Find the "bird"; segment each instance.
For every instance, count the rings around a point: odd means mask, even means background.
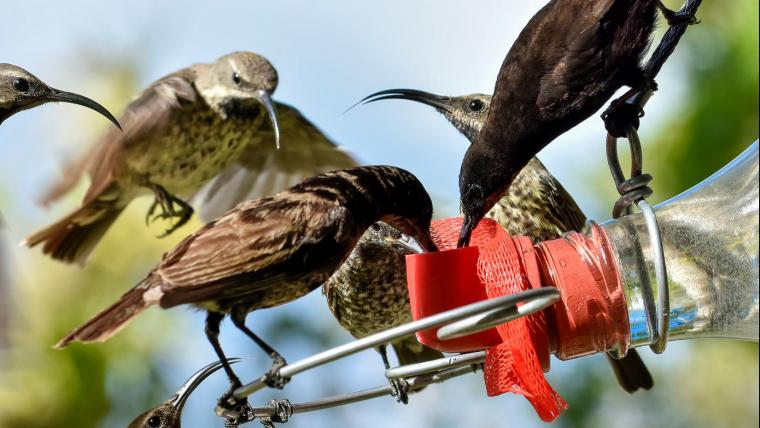
[[[406,280],[405,259],[406,255],[422,252],[422,249],[416,241],[384,222],[376,222],[368,228],[341,267],[323,284],[323,293],[327,300],[329,308],[340,325],[354,337],[361,338],[412,321],[412,317]],[[442,353],[419,343],[414,335],[410,335],[391,343],[400,365],[413,364],[443,358]],[[406,403],[408,399],[405,385],[394,381],[392,385],[398,401]],[[385,344],[377,348],[386,370],[390,368]]]
[[[274,195],[244,202],[189,236],[168,252],[146,278],[112,305],[59,341],[56,347],[60,349],[75,341],[86,342],[105,341],[146,308],[156,305],[167,308],[186,303],[207,311],[205,333],[231,381],[231,388],[220,400],[221,405],[235,408],[239,404],[232,396],[232,391],[241,384],[226,360],[218,340],[220,323],[228,314],[233,323],[269,355],[273,364],[265,379],[268,385],[281,388],[288,381],[279,375],[279,370],[285,363],[285,359],[244,325],[247,314],[257,309],[269,308],[290,302],[321,286],[342,264],[367,228],[376,221],[384,221],[415,239],[426,250],[435,252],[436,248],[429,234],[433,208],[430,198],[420,181],[411,172],[392,166],[366,166],[335,171],[313,177]]]
[[[196,372],[167,400],[135,417],[128,425],[127,428],[180,428],[182,413],[188,398],[203,381],[222,367],[222,363],[217,361],[206,366]],[[240,361],[240,359],[234,358],[228,358],[229,363],[233,364]]]
[[[43,201],[46,205],[72,190],[82,175],[89,175],[91,183],[79,208],[53,224],[29,236],[23,243],[30,247],[42,244],[42,252],[59,261],[83,265],[101,238],[131,201],[142,194],[153,193],[155,199],[146,216],[146,223],[161,218],[175,221],[162,236],[168,235],[188,221],[195,210],[187,201],[197,195],[210,207],[201,220],[209,221],[244,200],[277,192],[315,174],[358,165],[356,160],[334,144],[294,107],[272,101],[271,96],[278,84],[278,75],[273,65],[263,56],[250,52],[239,51],[222,56],[214,62],[196,64],[170,74],[151,84],[130,103],[121,117],[125,133],[108,133],[91,149],[69,167],[61,180],[45,194]],[[278,118],[282,118],[285,148],[279,151],[280,127]]]
[[[6,63],[0,63],[0,124],[13,115],[21,111],[33,108],[51,102],[63,102],[80,105],[91,109],[104,116],[114,124],[117,128],[121,129],[119,122],[106,108],[91,99],[75,93],[63,91],[50,87],[28,71],[15,65]]]
[[[528,236],[535,242],[559,239],[566,231],[582,231],[588,218],[570,194],[535,155],[517,174],[512,184],[499,198],[493,207],[484,216],[493,219],[512,236]],[[440,113],[472,143],[477,140],[478,135],[487,121],[492,99],[490,95],[476,93],[462,96],[444,96],[413,89],[391,89],[374,93],[360,101],[366,103],[392,99],[409,100],[432,106]],[[625,357],[619,360],[607,355],[617,379],[624,390],[631,393],[641,389],[652,389],[653,381],[651,375],[635,349],[631,349]],[[381,259],[376,254],[373,259]]]
[[[653,88],[655,83],[641,68],[642,59],[649,45],[660,5],[657,0],[551,0],[533,16],[511,47],[499,71],[486,124],[466,152],[460,168],[459,181],[460,200],[464,218],[458,242],[459,247],[467,246],[473,229],[510,186],[520,170],[545,146],[601,108],[620,87],[627,86],[638,89]]]

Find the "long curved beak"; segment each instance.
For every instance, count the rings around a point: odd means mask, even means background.
[[[371,94],[349,108],[347,111],[360,104],[366,104],[378,101],[392,99],[397,99],[413,101],[425,104],[433,107],[444,112],[451,112],[451,97],[438,95],[414,89],[390,89],[381,91]]]
[[[278,150],[280,147],[280,132],[279,125],[276,108],[274,103],[271,98],[268,91],[260,89],[255,92],[257,98],[264,106],[270,119],[272,126],[274,130],[276,146]]]
[[[175,393],[168,401],[175,409],[178,415],[181,414],[183,408],[188,398],[201,383],[212,374],[223,367],[222,362],[218,361],[204,367],[191,376]],[[234,364],[242,360],[238,358],[229,358],[228,361],[230,364]]]
[[[46,96],[46,100],[50,102],[65,102],[80,105],[91,109],[99,113],[104,116],[121,130],[121,126],[116,118],[103,106],[91,99],[75,93],[62,91],[52,88],[48,88],[49,92]]]

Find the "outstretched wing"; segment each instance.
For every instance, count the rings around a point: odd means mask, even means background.
[[[215,218],[242,201],[270,195],[300,182],[309,177],[334,170],[358,166],[356,159],[333,142],[294,107],[281,103],[276,103],[281,134],[281,147],[278,151],[272,143],[274,137],[271,127],[267,125],[258,144],[252,144],[237,163],[214,178],[196,195],[196,200],[202,203],[199,213],[201,220],[206,221]]]
[[[119,119],[124,131],[111,130],[80,158],[65,167],[63,176],[43,194],[40,200],[43,205],[50,204],[69,192],[78,182],[82,175],[89,172],[93,183],[88,191],[86,198],[98,194],[109,181],[111,169],[113,165],[112,161],[120,151],[143,141],[145,137],[168,123],[174,114],[182,110],[185,103],[196,101],[198,95],[192,84],[192,68],[187,68],[158,80],[136,97],[127,107]]]

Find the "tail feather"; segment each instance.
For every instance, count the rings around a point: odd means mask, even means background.
[[[101,342],[107,340],[121,330],[132,319],[148,307],[157,303],[157,299],[148,299],[146,294],[152,289],[147,280],[122,296],[118,302],[98,314],[81,326],[63,338],[55,345],[55,349],[61,349],[74,342]]]
[[[635,349],[630,349],[623,359],[617,360],[609,356],[608,357],[619,383],[624,390],[630,393],[633,393],[640,389],[650,390],[653,386],[653,379],[646,366]]]
[[[30,248],[43,243],[43,253],[49,255],[53,258],[68,263],[84,264],[94,248],[120,214],[124,208],[112,202],[105,204],[96,200],[81,207],[58,222],[30,236],[22,243]]]
[[[438,359],[443,357],[442,353],[419,343],[414,336],[412,336],[399,342],[393,343],[392,345],[400,365],[414,364]]]

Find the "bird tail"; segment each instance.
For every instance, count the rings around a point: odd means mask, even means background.
[[[83,265],[92,251],[125,207],[114,200],[106,201],[96,199],[86,203],[80,208],[54,224],[28,237],[22,243],[30,248],[43,243],[43,253],[48,255],[57,260],[67,263],[76,263]]]
[[[653,379],[646,366],[635,349],[630,349],[624,358],[618,360],[608,356],[609,360],[617,378],[622,388],[629,393],[633,393],[640,389],[650,390],[653,386]]]
[[[392,345],[400,365],[414,364],[433,360],[444,357],[442,353],[419,343],[414,336],[412,336],[399,342],[393,343]]]
[[[74,342],[101,342],[105,341],[120,331],[129,321],[151,305],[158,304],[161,293],[155,288],[161,285],[152,278],[156,278],[152,272],[147,279],[125,294],[114,304],[101,312],[63,338],[55,345],[55,349],[61,349]]]

